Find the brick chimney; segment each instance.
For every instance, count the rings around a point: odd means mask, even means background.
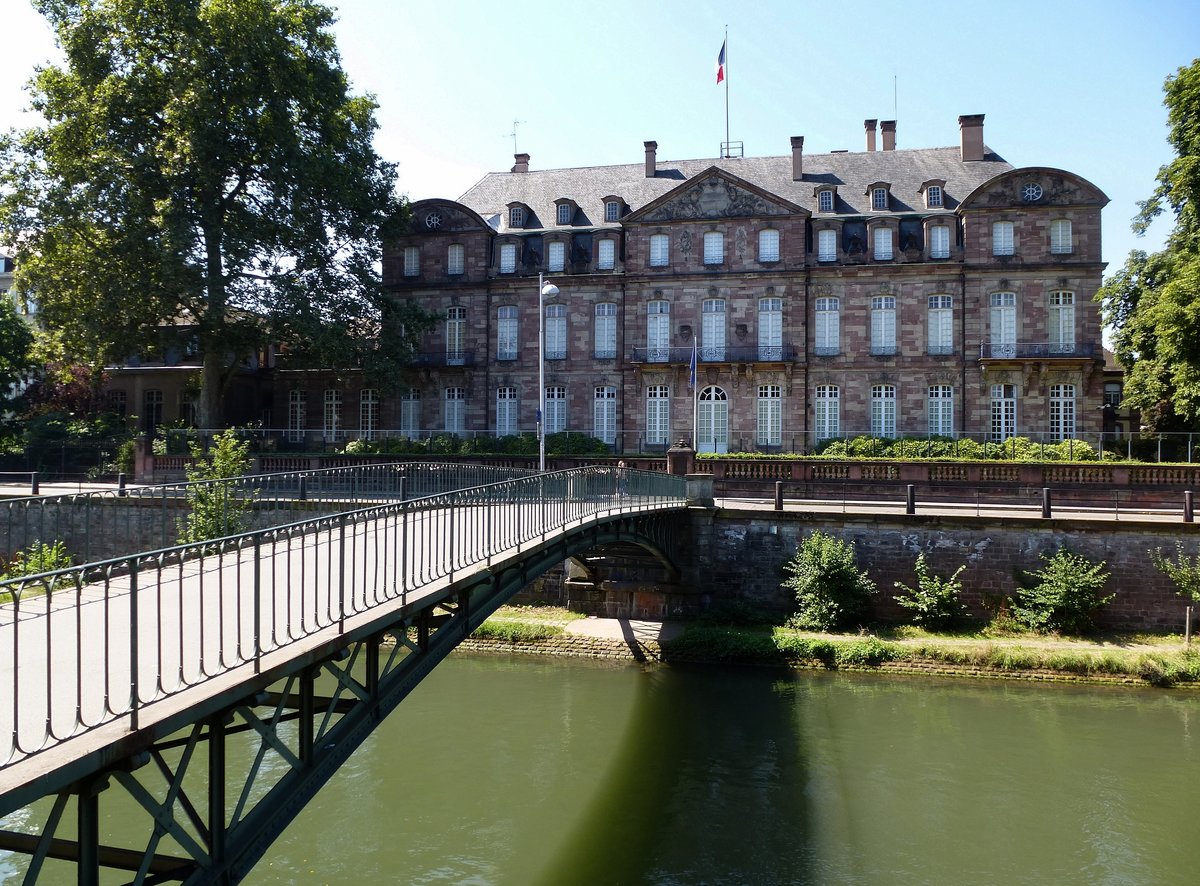
[[[510,171],[514,173],[527,173],[529,169],[530,154],[526,153],[518,153],[514,155],[515,164]]]
[[[983,124],[985,114],[963,115],[959,117],[961,141],[961,160],[966,161],[982,161],[984,157]]]
[[[894,151],[896,146],[895,138],[896,132],[896,120],[881,121],[880,128],[882,135],[882,151]]]
[[[866,119],[864,124],[866,139],[866,151],[871,152],[876,151],[876,131],[877,119]]]
[[[793,181],[801,181],[803,178],[803,152],[804,136],[794,136],[790,138],[792,153],[792,177]]]
[[[656,159],[657,141],[644,141],[645,155],[645,177],[652,178],[656,176]]]

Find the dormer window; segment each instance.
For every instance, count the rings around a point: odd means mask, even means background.
[[[556,215],[556,220],[558,225],[569,225],[571,220],[571,205],[566,203],[561,203],[557,206]]]
[[[923,182],[919,189],[919,193],[923,194],[925,199],[925,205],[927,209],[940,209],[945,207],[944,192],[945,181],[936,179]]]
[[[885,187],[874,187],[870,190],[871,198],[871,206],[874,211],[886,211],[888,208],[888,189]]]
[[[621,216],[621,210],[622,206],[620,201],[616,200],[605,200],[605,222],[616,222],[620,220]]]
[[[818,190],[818,211],[823,212],[832,212],[834,209],[834,191],[830,189]]]
[[[525,222],[525,209],[521,206],[513,206],[509,208],[509,228],[520,228],[524,226]]]

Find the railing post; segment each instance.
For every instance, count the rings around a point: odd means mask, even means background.
[[[135,732],[139,727],[139,657],[138,653],[139,643],[139,604],[138,581],[138,563],[137,556],[129,557],[130,595],[130,673],[131,695],[131,729]]]
[[[1189,523],[1194,522],[1193,491],[1189,490],[1184,490],[1184,508],[1183,521]]]
[[[1051,501],[1051,492],[1050,488],[1043,487],[1042,492],[1042,518],[1049,518],[1052,516]]]
[[[260,673],[262,652],[263,648],[261,632],[261,572],[260,568],[261,562],[260,550],[261,538],[257,533],[254,537],[253,554],[254,561],[253,568],[253,586],[254,602],[253,607],[255,643],[254,652],[254,674]]]
[[[906,515],[915,515],[915,484],[907,484],[906,489]]]

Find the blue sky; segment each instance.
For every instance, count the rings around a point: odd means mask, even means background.
[[[1158,223],[1145,238],[1133,237],[1128,222],[1154,187],[1157,169],[1171,159],[1161,89],[1166,76],[1200,55],[1200,5],[1193,0],[1005,2],[936,5],[865,0],[853,6],[805,0],[748,2],[608,0],[602,3],[530,0],[512,4],[473,0],[340,0],[337,30],[343,61],[357,91],[374,93],[380,105],[378,151],[399,166],[399,187],[412,198],[459,195],[486,172],[511,167],[515,119],[518,151],[531,153],[532,169],[643,162],[643,141],[655,139],[661,160],[715,157],[725,132],[725,87],[715,85],[715,61],[727,26],[729,35],[730,137],[744,142],[747,155],[784,155],[792,135],[805,135],[805,153],[863,149],[863,119],[897,119],[898,149],[956,145],[959,114],[984,113],[986,144],[1015,165],[1057,166],[1084,175],[1112,198],[1104,214],[1104,256],[1113,272],[1131,248],[1159,249],[1170,224]],[[22,87],[35,66],[55,57],[53,41],[42,19],[23,0],[9,0],[0,65],[0,128],[29,124]]]

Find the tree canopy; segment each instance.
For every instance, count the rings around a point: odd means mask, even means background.
[[[18,394],[18,384],[26,379],[34,367],[32,352],[34,340],[32,329],[17,313],[11,301],[6,297],[0,297],[0,409],[7,410],[12,404]]]
[[[1200,58],[1167,78],[1164,89],[1170,130],[1168,139],[1177,157],[1158,172],[1156,192],[1142,204],[1132,226],[1135,231],[1142,234],[1154,218],[1170,210],[1176,220],[1165,249],[1154,254],[1132,251],[1123,268],[1110,278],[1098,293],[1106,324],[1112,329],[1115,353],[1127,370],[1124,405],[1141,410],[1144,424],[1155,430],[1173,430],[1200,422]]]
[[[386,227],[404,220],[404,203],[394,195],[394,169],[373,150],[375,104],[371,96],[352,96],[331,32],[332,12],[313,0],[34,0],[54,30],[66,63],[38,70],[29,85],[32,107],[42,115],[45,125],[8,136],[0,145],[4,198],[0,206],[0,235],[17,249],[17,288],[36,292],[42,321],[58,331],[67,357],[101,365],[156,347],[165,327],[185,328],[197,338],[203,359],[200,424],[216,427],[222,389],[240,359],[272,341],[331,368],[365,367],[383,387],[397,376],[425,317],[413,307],[389,302],[379,280],[379,258]]]

